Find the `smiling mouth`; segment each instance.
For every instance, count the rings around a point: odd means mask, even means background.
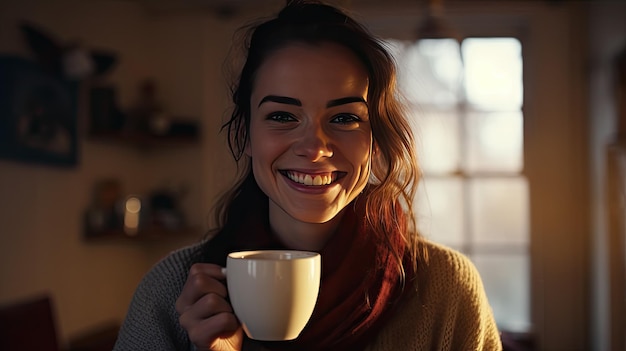
[[[345,174],[345,172],[333,172],[322,174],[311,174],[303,173],[292,171],[281,171],[281,173],[292,181],[303,185],[310,186],[323,186],[330,185],[338,179],[342,178]]]

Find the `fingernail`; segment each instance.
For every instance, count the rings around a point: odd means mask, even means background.
[[[227,271],[226,268],[222,267],[221,269],[221,273],[224,275],[226,275]]]

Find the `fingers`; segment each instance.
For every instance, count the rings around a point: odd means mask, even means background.
[[[217,316],[218,321],[225,317],[219,315],[228,314],[232,314],[233,311],[231,306],[223,297],[213,293],[209,293],[203,296],[192,305],[187,308],[186,307],[184,312],[180,314],[179,319],[181,326],[188,330],[193,326],[197,325],[200,321],[205,322],[203,321]]]
[[[222,271],[222,267],[212,264],[197,263],[191,266],[187,280],[179,297],[176,302],[176,310],[179,314],[183,313],[205,295],[210,294],[215,294],[225,299],[227,295],[227,290],[222,281],[226,278]]]
[[[227,300],[227,290],[224,282],[225,276],[220,266],[212,264],[194,264],[191,268],[181,293],[176,302],[175,308],[179,315],[179,323],[187,331],[189,338],[198,349],[204,349],[208,348],[218,350],[237,350],[241,347],[232,347],[241,344],[242,339],[240,326],[230,304]]]
[[[214,343],[221,339],[226,338],[238,331],[240,327],[236,318],[233,313],[219,313],[210,318],[204,319],[185,328],[187,331],[190,340],[196,345],[209,345]]]

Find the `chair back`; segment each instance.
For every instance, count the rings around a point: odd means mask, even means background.
[[[27,299],[9,304],[0,306],[0,350],[5,351],[59,351],[55,317],[53,310],[52,302],[49,296],[41,296]]]

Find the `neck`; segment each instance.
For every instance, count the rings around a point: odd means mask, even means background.
[[[292,217],[275,204],[270,201],[269,212],[270,226],[272,231],[286,247],[296,250],[313,251],[317,251],[321,250],[336,231],[343,215],[343,211],[329,221],[324,223],[309,223],[300,221]]]

